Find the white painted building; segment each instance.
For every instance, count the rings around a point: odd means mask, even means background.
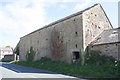
[[[13,52],[12,48],[10,48],[0,47],[0,60],[4,58],[5,55],[13,55]]]

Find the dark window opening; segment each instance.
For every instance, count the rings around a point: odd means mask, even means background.
[[[117,47],[117,44],[116,45]]]
[[[75,22],[75,19],[74,20]]]
[[[75,47],[77,48],[78,47],[76,43]]]
[[[98,25],[95,25],[95,29],[97,26]]]
[[[73,52],[73,59],[75,59],[75,60],[80,58],[79,52],[75,51],[77,52]]]
[[[98,28],[100,29],[99,25]]]
[[[76,35],[79,33],[75,32]]]
[[[95,16],[97,16],[96,14]]]
[[[94,25],[93,22],[92,25]]]
[[[60,42],[63,43],[63,41]]]

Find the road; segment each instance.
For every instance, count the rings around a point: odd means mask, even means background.
[[[33,68],[27,67],[22,66],[9,63],[4,62],[0,62],[0,71],[1,69],[0,76],[2,78],[68,78],[72,80],[77,79],[74,77],[70,76],[56,73],[43,70]],[[79,80],[83,80],[85,79],[81,79]]]

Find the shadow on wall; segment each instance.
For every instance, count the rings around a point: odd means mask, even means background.
[[[50,50],[51,56],[53,60],[62,60],[63,56],[64,58],[64,53],[65,49],[62,35],[60,35],[60,32],[54,28],[51,33],[50,38],[50,47],[51,45]]]

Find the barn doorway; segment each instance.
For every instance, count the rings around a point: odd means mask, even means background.
[[[80,57],[80,52],[78,51],[74,51],[73,54],[73,63],[75,63],[79,61]]]
[[[73,59],[75,59],[76,60],[80,58],[79,52],[78,51],[74,51],[76,52],[73,52]]]

